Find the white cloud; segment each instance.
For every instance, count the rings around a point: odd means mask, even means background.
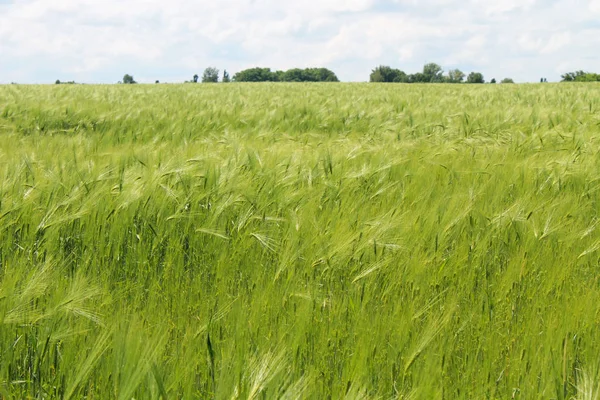
[[[565,67],[600,71],[600,57],[596,56],[598,19],[594,12],[600,12],[600,0],[555,0],[550,3],[540,0],[307,0],[300,2],[282,2],[278,0],[169,0],[14,0],[0,6],[0,81],[22,80],[51,82],[56,78],[114,82],[125,72],[136,73],[150,80],[181,75],[183,79],[209,65],[232,71],[256,65],[280,68],[315,66],[331,67],[344,80],[366,80],[371,68],[379,64],[388,64],[413,73],[426,62],[441,62],[445,68],[477,69],[489,76],[511,76],[518,80],[538,81],[540,75],[557,78]]]
[[[571,43],[571,36],[569,32],[562,32],[564,33],[553,34],[550,38],[547,44],[541,49],[541,53],[544,54],[554,53],[560,50]]]
[[[491,15],[496,14],[500,14],[517,10],[521,9],[528,10],[536,4],[536,0],[477,0],[473,2],[477,5],[484,7],[486,13]]]
[[[562,32],[553,34],[548,38],[539,37],[535,38],[528,34],[526,34],[520,37],[518,42],[522,49],[533,54],[538,53],[542,55],[555,53],[571,43],[571,36],[570,32]]]
[[[538,38],[533,38],[530,34],[526,33],[519,38],[518,41],[519,46],[524,50],[528,52],[538,52],[542,45],[542,40]]]

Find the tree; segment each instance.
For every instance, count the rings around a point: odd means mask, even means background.
[[[275,73],[276,81],[295,82],[339,82],[337,76],[330,70],[326,68],[307,68],[303,69],[295,68],[285,71],[278,71]]]
[[[478,72],[472,72],[468,75],[467,79],[467,83],[477,84],[481,84],[486,83],[482,74]]]
[[[465,76],[465,75],[461,70],[457,69],[453,69],[448,72],[448,82],[451,83],[460,83],[464,80]]]
[[[159,84],[160,83],[158,79],[157,81],[156,79],[155,84]]]
[[[193,77],[193,78],[192,82],[195,83],[197,83],[199,78],[199,77],[196,73]]]
[[[381,65],[375,68],[370,75],[370,82],[396,82],[394,83],[408,82],[408,77],[406,73],[398,69],[396,69],[386,66]]]
[[[285,71],[281,71],[279,70],[274,72],[269,68],[259,68],[257,67],[244,70],[237,73],[233,76],[233,80],[237,82],[265,82],[269,81],[274,82],[339,82],[339,80],[334,72],[326,68],[304,68],[306,69],[295,68]]]
[[[298,68],[294,68],[286,71],[283,76],[283,81],[290,82],[302,82],[309,81],[310,77],[306,74],[304,70]]]
[[[514,84],[514,83],[513,79],[509,78],[506,78],[502,79],[501,83],[504,84]]]
[[[423,73],[425,82],[443,82],[443,70],[441,66],[435,63],[427,63],[423,68]]]
[[[408,76],[404,71],[400,70],[396,70],[396,75],[393,80],[394,83],[407,83],[409,79],[408,80]]]
[[[334,72],[326,68],[306,68],[304,71],[305,76],[309,81],[318,82],[339,82],[339,80]]]
[[[561,76],[563,82],[591,82],[600,81],[600,74],[587,72],[580,70],[579,71],[567,73]]]
[[[55,84],[60,85],[61,83],[61,81],[57,79],[55,82]]]
[[[138,83],[134,80],[134,77],[128,74],[125,74],[122,81],[123,84],[134,84]]]
[[[370,82],[393,82],[393,78],[395,75],[394,70],[390,67],[381,65],[372,70],[370,77]]]
[[[496,84],[497,83],[495,78],[491,78],[493,79],[489,82],[492,84]]]
[[[277,82],[284,82],[285,80],[285,75],[286,71],[278,70],[276,71],[271,73],[271,80]]]
[[[229,74],[225,69],[224,71],[222,81],[224,83],[229,83],[231,80]]]
[[[336,74],[332,71],[326,68],[319,68],[317,71],[322,82],[340,82],[340,81]]]
[[[408,82],[411,83],[424,83],[429,82],[426,75],[420,72],[417,73],[408,75]]]
[[[213,67],[209,67],[204,70],[202,77],[202,82],[205,83],[217,83],[219,79],[219,70]]]
[[[237,73],[233,76],[233,80],[237,82],[254,82],[277,81],[277,75],[268,68],[262,68],[256,67],[241,71]]]
[[[382,67],[376,67],[371,73],[369,78],[369,82],[374,82],[378,83],[381,82],[385,82],[385,78],[383,73],[381,70]]]

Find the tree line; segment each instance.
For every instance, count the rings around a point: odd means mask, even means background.
[[[284,71],[280,70],[273,71],[269,68],[262,68],[258,67],[246,69],[236,73],[232,78],[225,69],[221,75],[219,68],[209,67],[204,70],[202,76],[195,74],[187,83],[215,83],[219,82],[226,83],[234,81],[239,82],[339,82],[338,78],[334,72],[326,68],[295,68]],[[423,71],[409,74],[401,70],[383,65],[378,66],[373,69],[369,77],[369,82],[392,83],[462,83],[481,84],[486,83],[483,74],[479,72],[471,72],[467,75],[459,69],[450,69],[446,74],[439,64],[433,63],[424,64]],[[600,74],[587,72],[581,70],[561,75],[562,82],[595,82],[600,81]],[[125,74],[120,84],[133,84],[137,83],[132,75]],[[515,83],[511,78],[503,78],[500,83]],[[62,82],[58,79],[55,84],[76,84],[72,81]],[[539,82],[547,82],[547,78],[541,78]],[[491,79],[490,83],[495,84],[497,79]],[[157,79],[156,83],[160,83]]]
[[[183,83],[219,83],[217,82],[227,83],[232,81],[239,82],[339,82],[338,78],[334,72],[326,68],[308,68],[302,69],[298,68],[290,69],[286,71],[277,70],[272,72],[270,68],[252,68],[241,71],[235,74],[232,78],[225,69],[221,77],[220,70],[214,67],[208,67],[204,71],[201,77],[196,73],[191,80],[187,80]],[[137,83],[132,75],[126,74],[118,84],[135,84]],[[161,83],[158,80],[154,83]],[[62,83],[58,81],[55,83]]]
[[[225,83],[233,81],[238,82],[339,82],[337,75],[332,71],[326,68],[295,68],[284,71],[258,67],[246,69],[236,73],[232,78],[225,69],[220,80],[220,70],[214,67],[210,67],[205,69],[201,77],[195,74],[192,79],[184,83],[214,83],[221,82]],[[441,65],[430,63],[424,66],[423,71],[412,74],[408,74],[401,70],[381,65],[372,70],[369,78],[369,82],[412,83],[461,83],[465,81],[469,83],[486,83],[483,74],[479,72],[471,72],[468,76],[458,69],[451,69],[445,76]],[[120,83],[131,84],[137,83],[131,75],[126,74]],[[514,83],[512,79],[506,77],[500,83]],[[494,78],[489,83],[497,83]]]
[[[566,73],[562,75],[561,74],[562,82],[596,82],[600,81],[600,74],[596,73],[586,72],[580,70],[578,71]]]
[[[231,78],[225,70],[221,82],[227,83],[231,81],[240,82],[339,82],[339,80],[334,72],[326,68],[308,68],[302,69],[296,68],[285,71],[278,70],[272,72],[270,68],[261,68],[257,67],[244,70],[237,73]],[[215,83],[219,82],[219,70],[213,67],[209,67],[204,71],[201,81],[204,83]],[[197,83],[199,79],[198,75],[195,75],[191,83]]]
[[[233,80],[237,82],[263,82],[267,81],[274,82],[339,82],[338,78],[334,72],[326,68],[307,68],[303,69],[297,68],[290,69],[286,71],[273,71],[269,68],[259,68],[258,67],[244,70],[239,72],[234,75]]]
[[[372,70],[369,81],[372,82],[397,83],[462,83],[483,84],[485,81],[483,74],[479,72],[472,72],[467,75],[459,69],[450,69],[446,75],[443,69],[439,64],[433,63],[429,63],[424,65],[422,72],[408,74],[404,71],[387,66],[381,65]],[[511,78],[505,78],[500,83],[515,83]],[[492,79],[489,83],[496,83],[496,79]]]

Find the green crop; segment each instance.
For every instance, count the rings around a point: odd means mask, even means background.
[[[121,399],[359,399],[598,399],[600,388],[600,86],[594,84],[494,85],[260,84],[91,86],[0,86],[0,398]]]

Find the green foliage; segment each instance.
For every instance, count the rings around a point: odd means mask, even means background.
[[[283,77],[282,81],[295,82],[300,82],[307,81],[311,78],[306,73],[305,75],[305,71],[301,69],[295,68],[296,69],[291,69],[286,71],[283,75]]]
[[[338,78],[334,72],[326,68],[308,68],[304,70],[307,77],[306,81],[321,82],[339,82]]]
[[[270,70],[270,68],[261,68],[257,67],[248,69],[238,72],[233,76],[233,80],[237,82],[257,82],[278,81],[277,75]]]
[[[467,83],[474,84],[481,84],[486,83],[482,74],[478,72],[472,72],[468,75],[467,79]]]
[[[491,78],[493,79],[489,82],[492,84],[496,84],[497,82],[495,78]]]
[[[202,77],[202,83],[217,83],[219,79],[219,70],[213,67],[209,67],[204,70]]]
[[[435,63],[429,63],[424,66],[423,71],[424,81],[434,83],[440,83],[444,81],[443,70],[441,66]]]
[[[273,72],[268,68],[252,68],[238,72],[234,76],[234,80],[240,82],[264,82],[268,81],[279,82],[339,82],[338,78],[331,70],[324,68],[310,68],[302,69],[296,68],[285,71],[279,71]]]
[[[229,83],[231,81],[229,73],[225,70],[224,69],[222,81],[224,83]]]
[[[516,83],[512,80],[514,79],[509,78],[505,78],[503,79],[502,79],[501,83],[506,84],[511,84]]]
[[[291,69],[283,73],[278,79],[279,81],[292,82],[337,82],[339,81],[336,75],[331,71],[325,68],[313,68],[301,69],[295,68],[297,69]]]
[[[134,84],[138,83],[134,80],[134,77],[128,74],[125,74],[122,81],[123,84]]]
[[[114,86],[0,86],[0,390],[0,397],[10,399],[344,399],[489,399],[584,398],[597,391],[600,347],[599,222],[598,95],[591,85],[423,85],[402,87],[364,84],[283,84],[206,85],[200,91],[190,85]]]
[[[386,66],[377,66],[372,72],[370,76],[370,82],[379,82],[398,83],[407,82],[408,78],[407,74],[403,71]]]
[[[408,77],[408,82],[411,83],[431,83],[431,82],[427,76],[424,73],[418,72],[414,74],[410,74]]]
[[[567,73],[561,76],[563,82],[595,82],[600,81],[600,74],[581,71],[571,72]]]
[[[465,75],[461,70],[457,69],[453,69],[449,71],[448,70],[448,75],[447,82],[450,83],[462,83],[465,77]]]
[[[458,83],[462,82],[465,76],[463,72],[457,69],[450,70],[447,77],[443,75],[443,68],[439,65],[434,63],[430,63],[423,66],[423,71],[408,75],[403,71],[386,66],[380,65],[371,71],[369,82],[406,83]]]
[[[285,75],[286,71],[278,70],[274,72],[272,76],[273,81],[278,82],[283,82],[285,78]]]

